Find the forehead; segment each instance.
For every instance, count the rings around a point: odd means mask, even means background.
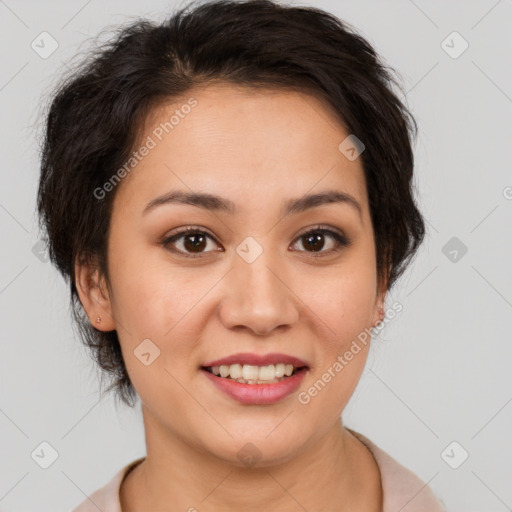
[[[145,145],[152,147],[137,164],[123,185],[120,200],[143,201],[174,188],[216,193],[234,198],[243,196],[246,202],[248,194],[270,202],[274,197],[295,197],[318,188],[323,189],[337,187],[358,198],[364,208],[366,200],[366,188],[361,159],[350,161],[339,151],[339,145],[349,134],[339,118],[322,99],[303,92],[279,89],[253,89],[221,83],[191,90],[178,99],[160,104],[147,116],[134,151]]]

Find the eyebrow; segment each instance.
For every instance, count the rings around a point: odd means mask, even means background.
[[[235,203],[225,198],[207,193],[197,193],[178,191],[171,191],[153,199],[145,205],[142,215],[146,215],[150,211],[162,205],[173,204],[185,204],[199,207],[211,211],[216,211],[231,214],[236,214],[237,210]],[[284,204],[281,211],[281,216],[285,216],[289,214],[299,213],[321,205],[336,203],[346,204],[356,209],[362,219],[362,208],[359,202],[351,195],[345,192],[334,190],[327,190],[319,193],[306,195],[300,198],[287,200]]]

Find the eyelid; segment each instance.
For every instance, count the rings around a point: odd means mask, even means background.
[[[206,234],[214,240],[217,240],[214,234],[210,231],[208,229],[201,226],[192,225],[188,225],[176,229],[176,230],[172,231],[164,236],[161,241],[165,241],[176,236],[181,235],[185,235],[189,233],[196,233],[198,232]]]
[[[323,231],[333,233],[338,235],[348,240],[348,239],[342,231],[337,228],[324,224],[314,224],[316,225],[309,226],[300,231],[298,235],[297,234],[294,240],[311,232]]]

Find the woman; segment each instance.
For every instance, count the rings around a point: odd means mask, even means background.
[[[46,231],[52,261],[70,283],[74,316],[83,338],[120,397],[131,406],[140,396],[148,455],[121,469],[107,485],[86,499],[75,511],[131,512],[144,510],[359,511],[437,511],[443,508],[423,482],[362,435],[343,426],[341,414],[362,374],[370,344],[369,329],[382,327],[400,305],[385,306],[386,295],[420,246],[425,227],[412,195],[414,119],[390,88],[394,80],[371,46],[344,23],[319,9],[283,6],[267,0],[239,2],[219,1],[184,9],[159,26],[142,20],[125,29],[70,76],[56,93],[49,110],[38,199],[41,224]]]

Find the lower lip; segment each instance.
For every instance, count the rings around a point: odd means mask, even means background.
[[[261,405],[262,404],[273,404],[283,399],[298,389],[308,369],[304,367],[291,376],[279,382],[270,384],[243,384],[227,378],[218,377],[202,368],[201,370],[217,388],[232,398],[243,404]]]

